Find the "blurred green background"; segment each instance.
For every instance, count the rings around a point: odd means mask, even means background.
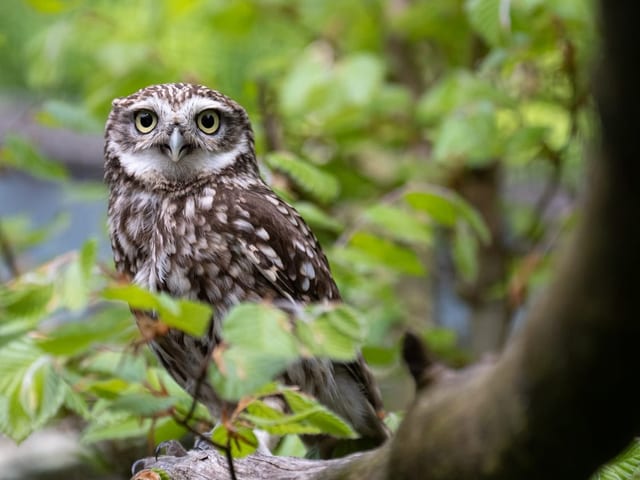
[[[8,295],[0,296],[0,312],[6,328],[0,327],[0,360],[14,369],[0,385],[0,426],[5,434],[19,440],[52,424],[70,437],[68,458],[81,453],[83,468],[107,472],[105,478],[125,478],[131,457],[144,455],[149,422],[141,425],[133,414],[110,417],[89,398],[113,400],[121,390],[110,384],[86,385],[99,371],[106,383],[137,334],[126,309],[104,310],[97,308],[88,257],[110,265],[110,250],[106,236],[106,190],[102,184],[102,130],[113,99],[154,83],[188,81],[216,88],[242,104],[251,116],[265,178],[305,216],[324,246],[345,300],[362,312],[369,329],[364,354],[376,371],[389,412],[402,412],[413,390],[397,353],[401,335],[408,327],[420,333],[439,356],[455,366],[499,350],[517,326],[530,301],[547,281],[553,252],[572,225],[581,188],[582,164],[594,131],[588,80],[597,40],[592,4],[585,0],[233,0],[229,1],[5,0],[0,6],[0,275]],[[63,379],[53,407],[29,416],[23,379],[36,365]],[[63,338],[55,348],[32,345],[27,360],[18,361],[11,343],[35,334]],[[8,478],[28,478],[16,465],[38,433],[19,448],[7,445],[6,471],[21,472]],[[46,292],[23,285],[15,277],[33,272],[48,272]],[[59,259],[85,245],[78,264],[68,265]],[[32,393],[38,406],[51,400],[45,386]],[[46,473],[32,473],[32,478],[55,478],[56,464]],[[98,355],[112,352],[110,370]],[[15,291],[29,309],[16,309]],[[58,263],[75,270],[59,275]],[[71,334],[55,336],[59,328],[71,328]],[[19,416],[10,408],[21,403]]]

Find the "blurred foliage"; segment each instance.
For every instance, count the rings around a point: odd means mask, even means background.
[[[551,250],[572,224],[572,208],[550,211],[552,195],[560,193],[570,207],[580,184],[580,163],[594,128],[588,89],[589,60],[597,40],[591,3],[586,0],[346,0],[140,0],[8,0],[0,4],[0,94],[27,96],[39,102],[33,120],[43,125],[100,134],[112,100],[152,83],[185,81],[201,83],[220,90],[246,107],[252,119],[266,179],[300,210],[323,243],[347,306],[334,309],[308,308],[294,333],[285,314],[265,306],[239,306],[228,318],[223,331],[232,348],[224,352],[225,372],[213,371],[210,380],[229,398],[247,400],[247,409],[236,417],[242,438],[253,439],[249,426],[281,434],[325,432],[347,437],[353,434],[349,426],[311,399],[269,382],[272,376],[301,354],[350,359],[359,347],[383,377],[393,378],[400,369],[398,339],[407,326],[417,329],[440,357],[459,364],[468,358],[456,342],[456,332],[435,325],[428,291],[439,272],[438,247],[450,248],[455,278],[466,286],[484,277],[478,255],[499,241],[506,246],[506,276],[488,289],[516,311],[546,281]],[[160,313],[163,324],[199,333],[206,324],[208,307],[153,294],[119,283],[97,259],[91,240],[80,251],[59,257],[0,286],[0,362],[7,373],[0,378],[0,430],[18,442],[57,417],[73,413],[86,421],[85,442],[145,436],[151,444],[183,434],[190,400],[158,366],[142,343],[128,309],[119,300]],[[2,140],[0,166],[59,182],[70,182],[66,169],[45,156],[18,131]],[[488,218],[455,189],[455,177],[500,165],[499,218]],[[59,222],[36,230],[23,218],[0,218],[0,233],[17,254],[61,226]],[[260,398],[280,390],[290,402],[292,413],[285,415],[270,408]],[[200,406],[192,414],[192,428],[213,421]],[[301,445],[287,438],[278,451],[301,455]],[[218,426],[213,437],[224,444],[231,433]],[[505,225],[504,238],[496,238],[495,224]],[[251,452],[246,445],[236,445],[239,455]],[[398,416],[393,412],[388,423],[396,425]],[[242,382],[233,371],[248,375]]]

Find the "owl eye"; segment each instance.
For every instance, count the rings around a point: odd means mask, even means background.
[[[217,131],[220,125],[220,119],[219,115],[215,110],[211,109],[207,109],[199,113],[196,118],[196,123],[198,127],[203,133],[211,135]]]
[[[136,128],[139,132],[144,134],[149,133],[156,127],[157,123],[157,115],[153,112],[149,110],[140,110],[135,112],[134,119]]]

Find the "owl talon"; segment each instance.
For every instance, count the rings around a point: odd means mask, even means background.
[[[211,436],[212,432],[208,432],[203,434],[196,437],[194,444],[193,449],[198,450],[210,450],[213,446],[210,440],[208,440]]]
[[[154,456],[156,460],[163,453],[168,456],[178,457],[182,457],[187,455],[186,449],[176,440],[168,440],[164,441],[157,445],[154,451]]]
[[[146,468],[146,459],[139,459],[134,462],[131,467],[131,474],[135,476],[136,474]]]

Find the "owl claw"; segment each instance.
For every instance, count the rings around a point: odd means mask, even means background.
[[[161,442],[157,445],[154,451],[154,456],[156,460],[163,453],[168,456],[178,457],[182,457],[187,455],[186,449],[176,440],[169,440]]]
[[[195,440],[193,448],[196,450],[208,450],[212,448],[211,440],[207,440],[211,437],[211,432],[206,432],[208,433],[203,434],[203,436],[197,436]]]
[[[136,474],[146,468],[146,459],[139,459],[134,462],[131,467],[131,474],[135,476]]]

